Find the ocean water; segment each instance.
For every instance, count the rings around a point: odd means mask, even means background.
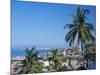
[[[11,52],[11,58],[18,56],[25,56],[25,51],[24,50],[16,49],[12,49]],[[38,49],[34,51],[36,51],[40,53],[37,55],[42,56],[47,55],[50,50]]]

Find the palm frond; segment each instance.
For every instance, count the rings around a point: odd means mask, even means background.
[[[73,28],[73,24],[66,24],[65,26],[64,24],[64,29],[69,28],[69,30],[72,26]]]
[[[90,30],[95,31],[93,24],[89,23],[85,23],[84,26],[86,26],[88,30]]]

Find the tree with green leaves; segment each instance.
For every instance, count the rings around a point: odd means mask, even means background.
[[[25,58],[22,62],[22,70],[18,73],[22,74],[26,74],[39,72],[43,72],[42,69],[42,67],[43,69],[42,64],[41,65],[38,61],[38,52],[34,51],[35,49],[35,47],[30,48],[32,49],[26,48],[25,51]]]
[[[58,49],[54,49],[51,51],[51,55],[47,57],[49,58],[47,59],[51,62],[52,61],[54,63],[49,65],[53,65],[53,66],[56,71],[60,68],[62,59],[62,55],[59,53]]]
[[[70,29],[69,30],[65,37],[66,42],[70,43],[69,44],[69,46],[75,45],[74,44],[76,41],[77,43],[77,45],[80,46],[80,47],[82,51],[82,56],[84,52],[83,49],[83,48],[87,42],[88,43],[94,41],[95,39],[92,32],[96,31],[95,30],[93,24],[89,23],[87,20],[87,15],[91,12],[88,10],[82,9],[79,7],[78,6],[76,13],[76,15],[72,15],[73,19],[72,23],[71,24],[67,24],[63,27],[66,29]]]

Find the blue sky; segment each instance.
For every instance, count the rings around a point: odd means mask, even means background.
[[[68,23],[72,23],[72,17],[68,16],[71,14],[76,14],[76,10],[78,6],[85,9],[89,9],[91,13],[87,16],[88,18],[88,22],[92,23],[95,27],[96,23],[96,19],[95,21],[96,14],[96,10],[95,6],[86,6],[66,4],[62,4],[46,3],[30,2],[21,2],[12,0],[12,47],[16,47],[29,46],[35,46],[40,48],[42,47],[51,48],[55,48],[60,47],[58,48],[63,48],[68,46],[65,41],[65,35],[68,30],[64,30],[64,25]]]

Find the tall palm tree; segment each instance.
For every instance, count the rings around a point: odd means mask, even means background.
[[[67,27],[69,30],[70,31],[66,34],[65,39],[67,43],[68,41],[69,45],[70,46],[72,46],[77,40],[77,43],[80,47],[82,50],[82,56],[83,54],[83,48],[85,44],[91,42],[95,40],[95,39],[92,32],[94,31],[94,26],[90,23],[87,22],[87,15],[91,12],[88,10],[82,9],[79,7],[78,6],[76,13],[77,11],[76,15],[73,15],[73,20],[72,24],[67,24],[63,27],[66,29]]]
[[[36,69],[34,70],[33,66],[37,68],[37,64],[41,65],[38,63],[38,52],[34,51],[35,50],[35,47],[31,48],[31,49],[27,48],[25,49],[25,59],[22,61],[23,66],[22,66],[22,70],[19,73],[21,74],[22,73],[22,74],[28,74],[28,73],[32,73],[32,72],[38,72],[38,71],[35,71],[39,69]],[[40,70],[40,69],[39,70]]]

